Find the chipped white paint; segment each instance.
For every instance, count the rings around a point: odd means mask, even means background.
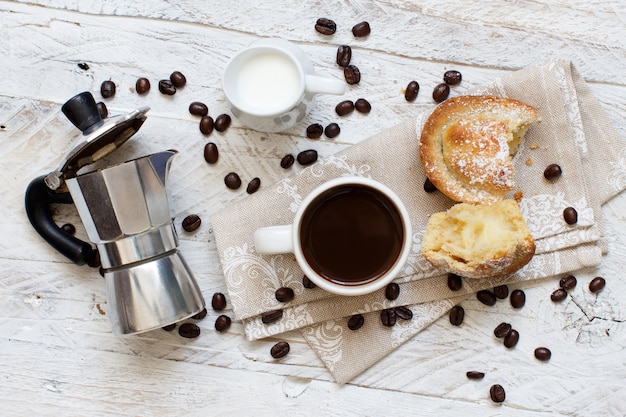
[[[214,311],[201,324],[203,336],[193,341],[160,331],[129,338],[111,336],[102,280],[97,271],[72,265],[44,244],[27,222],[23,208],[23,192],[30,179],[54,169],[76,133],[59,112],[60,105],[73,94],[87,89],[97,94],[101,81],[111,78],[118,84],[118,95],[106,101],[110,113],[120,113],[145,105],[153,107],[141,132],[114,157],[119,160],[171,148],[179,150],[171,171],[172,206],[178,223],[188,213],[198,213],[205,222],[194,235],[180,231],[181,249],[198,278],[205,296],[225,289],[210,224],[211,214],[246,195],[225,189],[222,178],[230,169],[238,172],[245,183],[256,175],[267,185],[300,169],[284,172],[277,163],[283,155],[314,147],[324,157],[411,117],[419,106],[430,103],[430,93],[446,69],[457,68],[463,73],[463,83],[452,91],[456,95],[517,68],[556,57],[573,60],[626,139],[626,4],[622,1],[381,1],[260,1],[216,2],[152,0],[92,2],[39,0],[26,2],[0,1],[0,157],[3,197],[0,220],[0,395],[2,415],[110,416],[223,415],[621,416],[626,415],[626,278],[626,196],[620,195],[603,208],[609,251],[600,269],[578,272],[579,285],[562,304],[551,303],[548,296],[558,283],[553,279],[526,287],[527,305],[516,312],[504,301],[489,309],[472,299],[465,301],[466,320],[458,329],[442,319],[349,384],[341,387],[331,382],[328,372],[296,331],[282,336],[291,343],[291,353],[281,361],[271,359],[269,349],[277,339],[247,342],[238,322],[225,335],[213,331]],[[335,140],[306,140],[304,125],[334,121],[335,97],[321,97],[305,121],[284,134],[261,134],[244,129],[235,121],[229,131],[209,137],[220,146],[220,163],[209,168],[201,156],[206,139],[186,107],[193,100],[205,101],[214,116],[227,110],[218,83],[225,61],[244,45],[270,35],[295,41],[312,57],[321,75],[342,77],[333,59],[338,44],[350,44],[364,81],[349,90],[345,98],[367,97],[374,107],[370,115],[353,114],[340,120],[343,133]],[[175,70],[182,70],[190,83],[173,97],[161,96],[155,83]],[[500,321],[510,321],[522,336],[517,347],[508,351],[491,333]],[[312,29],[316,18],[332,17],[340,27],[333,37],[322,37]],[[495,406],[487,397],[490,384],[500,383],[508,390],[506,403]],[[413,105],[403,101],[402,89],[415,78],[423,89]],[[353,39],[349,29],[360,20],[369,20],[373,33],[366,39]],[[585,286],[594,275],[604,275],[609,285],[600,295],[590,295]],[[153,81],[152,91],[142,98],[130,90],[141,75]],[[554,354],[549,363],[539,363],[532,355],[535,346],[548,345]],[[80,224],[73,207],[57,207],[57,218]],[[464,375],[467,370],[481,370],[488,374],[483,381],[468,381]],[[88,63],[89,70],[79,69],[77,63]]]

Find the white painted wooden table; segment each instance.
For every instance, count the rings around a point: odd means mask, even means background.
[[[430,94],[446,69],[459,69],[464,81],[451,92],[455,96],[506,73],[556,56],[575,62],[626,141],[626,4],[621,0],[453,1],[274,1],[110,0],[105,2],[36,0],[27,2],[0,1],[0,157],[3,202],[0,215],[0,415],[16,416],[165,416],[253,415],[612,416],[626,416],[626,278],[626,196],[620,195],[603,208],[609,252],[599,269],[576,272],[579,284],[563,303],[555,304],[548,299],[558,280],[551,279],[525,287],[527,305],[514,313],[506,302],[487,308],[471,297],[462,304],[466,310],[465,324],[455,329],[443,318],[346,386],[338,386],[297,331],[280,337],[293,345],[289,356],[278,362],[268,352],[277,339],[246,342],[239,322],[223,335],[212,329],[216,313],[210,309],[199,338],[188,340],[161,330],[122,339],[111,335],[103,282],[97,270],[75,266],[53,251],[30,227],[23,209],[24,189],[30,180],[55,168],[77,132],[60,113],[60,105],[74,94],[88,89],[99,99],[100,82],[111,78],[119,87],[115,97],[106,101],[110,113],[119,114],[148,104],[152,109],[140,133],[115,155],[121,160],[171,148],[179,150],[170,175],[171,204],[179,230],[182,217],[197,212],[204,222],[193,235],[180,231],[182,252],[198,278],[206,299],[225,288],[210,224],[211,214],[246,196],[245,190],[227,191],[222,180],[228,171],[237,171],[245,182],[258,175],[264,187],[302,168],[281,169],[280,157],[312,147],[325,157],[413,116],[419,107],[432,103]],[[235,119],[229,131],[209,137],[220,146],[221,158],[217,166],[208,166],[201,155],[207,139],[199,132],[197,119],[186,111],[190,101],[204,101],[214,116],[227,111],[218,80],[226,60],[242,47],[259,38],[274,36],[294,41],[311,56],[321,74],[340,78],[342,74],[334,62],[337,45],[348,44],[353,47],[353,61],[363,73],[360,85],[349,88],[346,98],[366,97],[374,106],[370,115],[353,114],[339,120],[343,132],[335,139],[310,140],[303,134],[308,123],[336,121],[336,97],[321,97],[305,121],[284,134],[263,134],[243,128]],[[523,336],[515,350],[507,350],[490,335],[496,323],[511,321]],[[155,84],[176,69],[187,75],[188,85],[171,98],[160,94]],[[319,16],[336,20],[338,31],[332,38],[319,35],[312,27]],[[497,406],[487,397],[490,384],[501,383],[507,390],[507,402]],[[79,225],[78,236],[85,236],[74,208],[58,207],[55,217]],[[405,102],[402,89],[414,78],[422,87],[416,103]],[[531,355],[539,340],[554,352],[549,363],[539,363]],[[371,22],[371,36],[355,40],[349,28],[363,20]],[[607,278],[607,288],[596,297],[585,286],[597,274]],[[153,88],[147,96],[138,96],[132,89],[138,77],[150,78]],[[483,381],[468,381],[467,370],[483,370],[487,375]]]

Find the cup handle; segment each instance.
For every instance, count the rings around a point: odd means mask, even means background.
[[[264,227],[256,230],[253,238],[256,252],[262,254],[271,254],[292,253],[294,249],[294,245],[293,241],[292,232],[293,225],[282,225],[278,226],[274,226]]]
[[[305,77],[305,90],[309,93],[318,94],[320,93],[325,94],[344,95],[346,88],[345,83],[339,80],[330,78],[323,77],[312,75],[307,74]]]

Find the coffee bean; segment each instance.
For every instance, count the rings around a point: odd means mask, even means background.
[[[205,144],[204,149],[204,158],[206,162],[210,164],[216,164],[219,158],[219,153],[218,148],[216,144],[212,142],[209,142]]]
[[[535,358],[541,361],[548,361],[551,357],[551,352],[548,348],[544,347],[539,347],[534,350],[534,354]]]
[[[592,293],[596,293],[600,291],[605,287],[606,283],[605,279],[602,277],[595,277],[590,281],[589,285],[589,289]]]
[[[359,314],[354,314],[356,315],[351,316],[348,321],[348,328],[353,331],[356,330],[360,329],[363,325],[364,323],[364,319],[363,315]]]
[[[340,128],[338,124],[333,122],[333,123],[328,124],[325,129],[324,132],[326,136],[327,137],[331,139],[337,137],[340,133]]]
[[[371,110],[371,105],[367,100],[363,98],[360,98],[355,101],[355,109],[359,112],[364,114],[368,114]]]
[[[309,125],[306,130],[306,136],[311,139],[316,139],[320,138],[323,133],[324,129],[322,125],[318,123],[314,123],[314,124]]]
[[[464,319],[464,309],[459,305],[453,306],[449,313],[449,320],[451,324],[457,326],[461,325]]]
[[[503,322],[498,325],[494,330],[494,336],[498,338],[502,338],[506,336],[512,331],[512,327],[511,324]]]
[[[444,83],[439,83],[434,89],[432,94],[432,98],[438,103],[442,102],[448,98],[450,92],[450,88],[448,84]]]
[[[204,319],[207,315],[207,313],[208,313],[206,308],[202,308],[204,309],[202,310],[193,316],[192,315],[191,319],[196,320],[200,320]]]
[[[176,327],[176,323],[172,323],[174,324],[165,325],[167,326],[162,327],[162,329],[169,332],[175,329]]]
[[[361,76],[359,68],[354,65],[351,64],[344,68],[344,77],[346,81],[349,85],[354,85],[359,83],[361,79]]]
[[[493,402],[500,403],[504,401],[506,397],[504,388],[500,385],[499,384],[495,384],[490,387],[490,396]]]
[[[567,275],[563,277],[562,277],[559,282],[559,286],[566,291],[572,290],[577,284],[577,279],[572,275]]]
[[[183,219],[182,224],[183,229],[187,232],[192,232],[196,230],[200,227],[201,223],[201,219],[198,215],[194,214],[192,214],[187,216]]]
[[[558,302],[562,301],[566,298],[567,294],[567,293],[564,289],[560,288],[559,288],[552,293],[550,299],[554,302]]]
[[[578,217],[577,211],[572,207],[568,207],[564,209],[563,213],[563,217],[565,221],[568,225],[572,225],[577,223]]]
[[[311,289],[316,288],[316,284],[312,281],[305,275],[302,279],[302,283],[304,288]]]
[[[354,104],[351,100],[345,100],[337,104],[335,108],[335,112],[340,116],[344,116],[353,112],[355,107]]]
[[[221,315],[219,316],[218,316],[215,322],[215,328],[218,332],[222,332],[226,331],[230,327],[232,322],[230,317],[226,315]]]
[[[288,342],[282,341],[277,343],[271,348],[270,353],[273,358],[277,359],[285,357],[289,352],[290,350],[290,346]]]
[[[495,305],[497,299],[494,293],[490,291],[486,290],[481,290],[477,292],[477,299],[482,303],[488,306],[492,306]]]
[[[385,291],[385,297],[389,300],[396,300],[398,297],[400,293],[400,287],[397,283],[393,282],[387,285]]]
[[[562,175],[562,171],[561,167],[557,164],[549,164],[544,171],[544,177],[549,181],[553,181],[560,177]]]
[[[346,67],[350,64],[352,53],[351,47],[347,45],[342,45],[338,47],[336,57],[336,63],[341,67]]]
[[[215,124],[213,119],[210,115],[206,115],[201,118],[199,125],[199,128],[202,134],[206,135],[210,135],[213,132]]]
[[[167,95],[174,95],[176,92],[176,88],[170,80],[167,80],[163,79],[165,80],[160,80],[158,84],[158,88],[161,93]]]
[[[291,154],[287,154],[282,158],[280,162],[280,166],[285,169],[287,169],[291,167],[294,164],[295,160],[294,156]]]
[[[364,37],[369,35],[371,31],[370,25],[367,21],[363,21],[353,26],[352,31],[353,35],[356,37]]]
[[[261,316],[261,319],[264,324],[269,324],[277,321],[281,319],[283,315],[283,311],[281,310],[274,310],[263,313]]]
[[[520,290],[521,289],[516,289],[511,292],[510,299],[510,303],[513,308],[520,308],[524,306],[525,304],[526,299],[524,291]]]
[[[201,332],[200,327],[193,323],[184,323],[179,326],[179,327],[178,331],[179,335],[185,338],[195,338],[199,336]]]
[[[208,113],[208,109],[207,105],[201,102],[192,102],[189,106],[189,113],[193,115],[200,116],[206,116]]]
[[[76,229],[74,225],[70,223],[67,223],[63,225],[62,224],[61,228],[64,232],[70,235],[74,235],[76,231]]]
[[[241,185],[241,180],[238,174],[234,172],[230,172],[225,176],[224,181],[227,188],[232,189],[238,189]]]
[[[437,189],[435,185],[427,178],[426,179],[424,185],[424,189],[427,193],[431,193],[437,191]]]
[[[147,94],[145,93],[149,92],[151,86],[150,82],[147,78],[143,77],[137,80],[135,86],[135,91],[140,95]]]
[[[170,76],[169,78],[171,82],[176,88],[180,88],[185,86],[187,81],[185,76],[179,71],[174,71]]]
[[[246,191],[248,194],[252,194],[256,192],[260,188],[261,182],[260,178],[256,177],[249,182],[247,186]]]
[[[220,311],[226,308],[227,303],[226,298],[224,294],[220,292],[217,292],[213,294],[211,302],[212,308],[216,311]]]
[[[318,18],[315,25],[315,30],[319,33],[325,35],[331,35],[335,33],[336,31],[336,24],[333,20],[326,18]]]
[[[458,291],[462,288],[463,282],[462,277],[458,275],[451,273],[449,273],[447,278],[447,282],[448,288],[452,291]]]
[[[406,87],[404,96],[406,101],[412,102],[417,98],[419,91],[419,87],[420,89],[419,83],[416,81],[410,81]]]
[[[504,343],[505,347],[510,348],[514,347],[518,342],[519,340],[519,332],[514,329],[512,329],[504,338]]]
[[[227,114],[221,114],[215,118],[214,127],[218,132],[223,132],[227,130],[227,129],[230,125],[232,120],[230,116]]]
[[[444,73],[444,75],[443,79],[446,84],[451,85],[459,85],[462,80],[462,76],[460,72],[456,70],[449,70]]]
[[[395,308],[395,313],[397,317],[403,320],[411,320],[413,317],[413,312],[408,307],[404,306],[400,306]]]
[[[493,291],[495,295],[498,299],[505,299],[508,297],[509,293],[508,287],[505,285],[501,285],[494,288]]]
[[[280,287],[282,288],[278,288],[275,292],[275,298],[280,302],[288,302],[293,300],[295,296],[294,290],[288,287]]]
[[[396,323],[396,317],[395,310],[393,309],[383,309],[380,314],[382,324],[387,327],[393,327]]]
[[[318,154],[316,150],[311,149],[300,152],[297,156],[297,159],[298,163],[304,166],[309,165],[317,161],[318,158]]]
[[[110,98],[114,96],[116,92],[116,87],[115,83],[110,80],[109,80],[102,82],[100,89],[101,94],[103,98]]]
[[[485,375],[483,372],[475,371],[467,371],[466,374],[467,378],[473,380],[479,380],[483,379]]]
[[[96,105],[97,109],[101,119],[106,119],[108,116],[108,109],[105,103],[101,102],[98,102]]]

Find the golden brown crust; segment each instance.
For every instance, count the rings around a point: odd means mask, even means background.
[[[492,96],[459,96],[447,100],[437,106],[426,122],[422,131],[420,141],[420,157],[425,173],[432,183],[443,193],[455,201],[473,203],[491,203],[504,199],[506,194],[514,188],[514,172],[511,157],[516,151],[521,139],[530,125],[536,119],[536,109],[517,100]]]

